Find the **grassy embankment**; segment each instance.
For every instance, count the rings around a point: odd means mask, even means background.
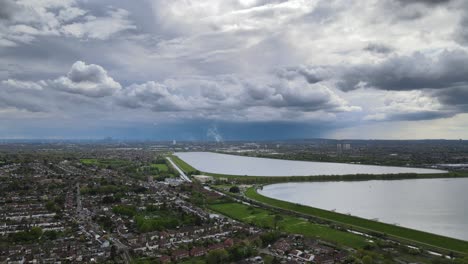
[[[451,172],[443,174],[417,174],[413,173],[395,174],[366,174],[344,175],[329,175],[307,176],[248,176],[230,175],[201,172],[205,175],[212,176],[219,179],[222,178],[238,183],[249,184],[266,184],[290,182],[315,182],[338,181],[356,181],[379,180],[392,180],[415,179],[447,178],[463,178],[468,177],[468,172]]]
[[[307,215],[327,220],[351,227],[357,230],[361,230],[367,232],[377,232],[392,238],[402,241],[417,244],[427,248],[432,248],[442,250],[448,253],[451,251],[464,254],[468,254],[468,242],[452,238],[437,235],[398,226],[388,224],[357,217],[306,206],[283,201],[263,196],[258,193],[254,188],[251,188],[246,191],[245,195],[249,198],[271,206],[287,210],[301,213]]]
[[[354,248],[362,248],[368,243],[364,237],[346,232],[337,230],[327,226],[309,222],[305,219],[297,217],[281,214],[282,217],[274,219],[279,215],[267,210],[259,208],[255,208],[244,204],[232,202],[233,203],[225,203],[208,205],[210,209],[237,220],[258,226],[268,228],[272,228],[276,226],[279,230],[290,233],[297,234],[302,234],[309,237],[318,238],[329,242]]]
[[[169,157],[184,173],[189,174],[195,173],[197,170],[193,167],[178,157],[174,155],[170,155]]]

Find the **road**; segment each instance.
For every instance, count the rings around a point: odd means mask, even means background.
[[[76,192],[77,206],[76,208],[77,214],[80,220],[83,220],[84,217],[83,212],[81,197],[80,190],[80,186],[78,182],[76,185]]]
[[[175,169],[179,172],[181,179],[188,182],[192,182],[188,176],[174,163],[170,157],[166,157],[167,159]]]

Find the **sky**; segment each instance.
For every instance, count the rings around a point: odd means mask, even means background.
[[[0,0],[0,138],[93,139],[108,137],[137,140],[255,140],[307,138],[370,139],[468,139],[468,0],[236,0],[126,0]]]

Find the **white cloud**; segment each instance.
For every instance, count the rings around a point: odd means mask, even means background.
[[[100,97],[109,96],[121,89],[121,85],[113,80],[101,66],[93,64],[88,65],[81,61],[77,61],[72,66],[66,77],[65,76],[49,82],[50,86],[58,90],[70,93],[79,94],[91,97]]]
[[[35,82],[31,81],[23,81],[11,79],[6,79],[8,80],[1,81],[0,83],[3,89],[16,90],[43,90],[43,86],[46,85],[44,81]]]
[[[431,97],[420,91],[414,91],[385,92],[383,97],[384,105],[369,109],[371,113],[364,117],[364,120],[371,121],[405,120],[428,120],[452,116],[456,114],[451,111],[446,111],[441,103],[435,98]]]

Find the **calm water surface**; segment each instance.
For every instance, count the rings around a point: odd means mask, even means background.
[[[397,223],[402,226],[438,234],[461,239],[468,241],[468,178],[459,178],[457,179],[427,179],[379,181],[341,182],[293,183],[267,185],[259,192],[263,195],[273,198],[315,207],[327,210],[335,210],[341,213],[347,213],[369,219],[377,218],[382,222],[393,224]]]
[[[318,162],[296,161],[273,159],[248,157],[222,154],[207,152],[181,152],[175,154],[189,164],[198,170],[213,173],[236,175],[265,176],[298,176],[321,175],[336,175],[359,174],[386,174],[409,173],[446,173],[441,170],[401,167],[362,165],[338,163]]]

